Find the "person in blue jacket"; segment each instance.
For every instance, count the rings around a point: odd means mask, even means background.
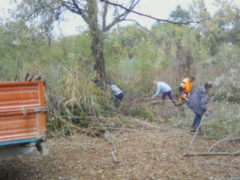
[[[177,105],[173,97],[171,91],[172,93],[172,89],[166,82],[160,81],[155,81],[157,80],[153,81],[153,83],[156,87],[156,91],[154,95],[152,97],[153,99],[157,97],[157,95],[158,97],[161,92],[162,94],[162,102],[164,106],[164,102],[166,98],[167,95],[171,101],[172,101],[175,106],[177,106]]]
[[[117,109],[119,107],[120,103],[123,98],[123,92],[119,87],[112,83],[113,82],[109,80],[108,82],[107,82],[110,87],[110,91],[111,91],[112,98],[114,98],[114,105]]]
[[[199,135],[200,134],[202,134],[201,127],[200,128],[199,126],[203,115],[206,111],[207,107],[208,95],[209,90],[210,92],[210,88],[213,86],[209,83],[205,83],[205,85],[203,86],[196,87],[193,92],[189,99],[188,98],[187,104],[190,109],[192,109],[195,114],[195,119],[194,117],[192,125],[190,131],[191,132],[195,132],[198,127],[199,127]]]

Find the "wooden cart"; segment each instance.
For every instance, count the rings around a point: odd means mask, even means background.
[[[0,83],[0,158],[18,154],[32,152],[36,150],[40,150],[44,155],[47,154],[47,149],[44,143],[46,139],[46,108],[44,94],[44,81],[25,81],[23,82],[8,82]]]

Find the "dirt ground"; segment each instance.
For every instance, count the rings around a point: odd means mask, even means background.
[[[134,126],[130,124],[111,133],[107,132],[105,136],[107,140],[103,138],[90,137],[86,135],[81,135],[65,138],[49,139],[47,143],[50,151],[49,155],[43,156],[38,152],[31,154],[8,158],[0,161],[0,178],[6,180],[99,180],[103,179],[110,180],[153,180],[158,179],[165,180],[191,180],[195,179],[204,180],[226,179],[230,177],[240,176],[240,156],[192,157],[183,157],[184,152],[186,152],[192,139],[193,135],[182,129],[172,127],[168,124],[157,124],[140,121]],[[192,151],[197,152],[202,152],[215,143],[198,136],[194,142]],[[235,143],[230,145],[236,150],[240,148],[240,142]],[[113,162],[113,156],[109,153],[112,152],[115,147],[115,157],[118,162]]]

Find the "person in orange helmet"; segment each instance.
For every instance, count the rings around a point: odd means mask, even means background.
[[[178,99],[179,99],[179,105],[182,105],[183,103],[183,101],[187,100],[190,95],[192,84],[195,79],[195,77],[193,76],[187,76],[189,77],[184,78],[181,83],[179,87],[179,90],[181,94],[180,95]]]

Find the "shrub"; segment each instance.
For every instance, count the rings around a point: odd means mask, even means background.
[[[149,111],[145,105],[140,105],[138,106],[137,106],[132,110],[131,115],[139,118],[146,119],[150,121],[153,121],[153,116],[151,112],[152,111]]]

